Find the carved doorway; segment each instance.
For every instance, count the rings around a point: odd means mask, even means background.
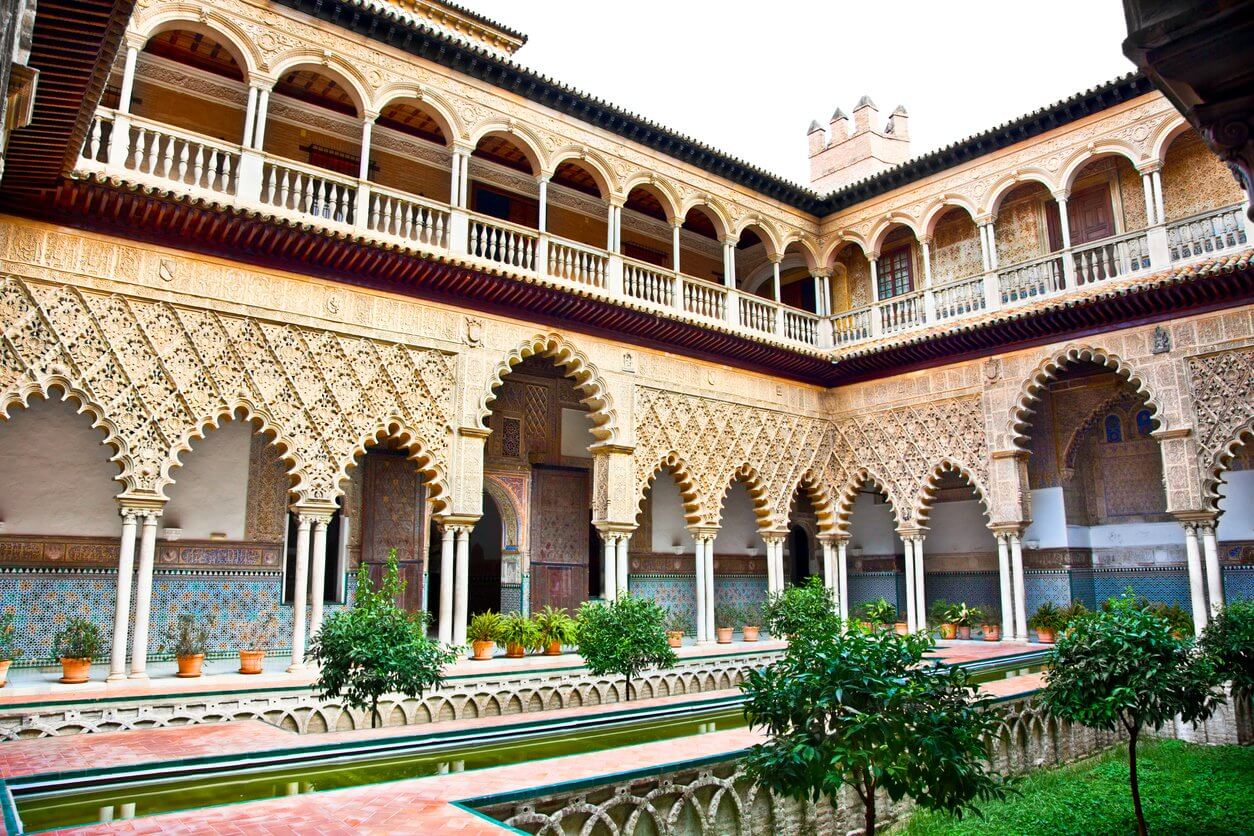
[[[403,451],[372,449],[365,454],[364,464],[361,522],[361,560],[368,566],[372,580],[377,583],[382,576],[390,549],[396,548],[400,576],[406,587],[401,603],[407,610],[416,611],[422,608],[422,582],[424,555],[428,529],[426,494],[419,472]]]

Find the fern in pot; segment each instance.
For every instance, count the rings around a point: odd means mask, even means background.
[[[549,656],[561,655],[562,647],[575,644],[577,623],[566,608],[547,606],[532,616],[539,633],[539,643],[544,649],[544,655]]]
[[[522,658],[528,650],[538,649],[540,645],[540,632],[536,622],[519,612],[514,612],[503,617],[498,642],[506,648],[506,658]]]

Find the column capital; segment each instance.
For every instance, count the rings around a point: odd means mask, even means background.
[[[988,526],[995,536],[1010,536],[1021,537],[1030,523],[1027,521],[1005,521],[1001,522],[991,523]]]
[[[819,533],[816,539],[821,543],[827,544],[835,546],[843,543],[846,544],[852,539],[848,533],[837,531],[831,532]]]
[[[609,206],[620,208],[624,207],[627,199],[626,195],[618,194],[611,194],[606,201]]]
[[[908,540],[922,542],[926,537],[930,530],[925,527],[910,527],[908,528],[898,528],[896,531],[898,535],[903,541]]]
[[[990,214],[981,215],[974,218],[975,223],[979,226],[993,226],[996,220],[996,213],[988,213]]]
[[[933,240],[933,235],[925,235],[917,239],[922,247],[930,247]]]
[[[142,516],[150,512],[154,512],[159,516],[168,502],[165,498],[154,496],[126,496],[117,498],[119,513],[124,514],[128,512],[135,515]]]
[[[1163,167],[1162,162],[1155,159],[1136,166],[1136,171],[1143,176],[1150,175],[1161,171]]]
[[[545,184],[551,181],[553,172],[543,170],[535,176],[536,183]]]
[[[1172,513],[1172,516],[1183,525],[1212,524],[1216,522],[1218,516],[1215,512],[1207,510],[1187,510]]]
[[[320,500],[309,500],[290,504],[290,511],[300,520],[308,519],[311,524],[320,522],[327,525],[339,507],[335,502]]]
[[[377,119],[380,114],[380,111],[368,110],[363,110],[362,120],[363,124],[372,123]]]
[[[450,531],[455,534],[459,534],[463,532],[469,533],[474,527],[480,517],[462,516],[450,516],[440,517],[435,519],[438,528],[442,531]]]
[[[1070,189],[1060,189],[1051,192],[1051,193],[1055,200],[1061,203],[1066,202],[1070,196]]]
[[[457,140],[452,143],[451,149],[451,153],[466,156],[470,156],[473,152],[475,146],[467,141]]]
[[[716,526],[691,526],[687,528],[694,540],[715,540],[720,529]]]

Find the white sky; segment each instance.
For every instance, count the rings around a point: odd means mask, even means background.
[[[863,93],[871,95],[884,120],[899,103],[907,107],[914,156],[938,148],[1133,70],[1119,49],[1127,29],[1118,0],[1054,0],[1047,4],[1010,0],[864,0],[852,3],[776,0],[755,3],[684,0],[461,0],[463,5],[531,36],[517,57],[522,64],[796,182],[809,184],[805,133],[812,118],[825,127],[837,105],[849,113]]]

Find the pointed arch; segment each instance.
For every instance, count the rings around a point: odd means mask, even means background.
[[[768,495],[768,487],[756,468],[746,462],[739,465],[724,482],[716,503],[711,501],[711,506],[708,510],[708,519],[712,525],[721,525],[722,513],[726,500],[735,484],[740,483],[744,485],[751,501],[759,530],[765,531],[776,527]]]
[[[1221,485],[1225,482],[1224,475],[1230,468],[1238,452],[1243,446],[1254,447],[1254,418],[1250,418],[1233,436],[1231,440],[1222,446],[1215,454],[1210,464],[1203,472],[1203,497],[1210,510],[1219,512],[1219,502],[1223,497],[1219,490]]]
[[[899,510],[900,504],[889,488],[887,482],[867,468],[863,467],[856,470],[841,489],[834,506],[834,525],[837,532],[843,535],[849,535],[854,502],[863,487],[872,487],[885,496],[892,509],[895,529],[904,525]]]
[[[701,501],[695,479],[689,466],[675,451],[670,451],[653,466],[643,484],[638,490],[637,503],[637,519],[643,513],[645,496],[659,474],[665,472],[670,474],[679,489],[685,523],[689,526],[696,526],[700,524],[705,515],[701,506]]]
[[[926,527],[933,507],[940,482],[947,473],[956,473],[964,478],[982,505],[986,519],[991,519],[991,504],[986,487],[980,481],[975,470],[956,458],[945,456],[930,469],[921,487],[916,503],[914,516],[916,525]]]
[[[337,462],[334,476],[335,496],[318,498],[335,500],[343,495],[343,482],[348,479],[350,470],[357,466],[369,447],[383,441],[392,440],[407,453],[407,457],[417,468],[427,489],[427,498],[432,504],[433,515],[448,512],[452,495],[447,480],[447,468],[434,454],[429,443],[401,416],[393,415],[378,422],[373,428],[362,435],[352,446],[349,455]]]
[[[1041,394],[1056,377],[1072,365],[1083,362],[1092,362],[1110,369],[1132,386],[1135,392],[1145,397],[1152,418],[1158,422],[1159,430],[1167,430],[1169,426],[1158,399],[1146,383],[1147,378],[1116,355],[1101,348],[1084,345],[1072,345],[1060,351],[1053,352],[1039,363],[1023,384],[1011,412],[1008,428],[1008,435],[1014,448],[1024,451],[1029,450],[1031,418]]]
[[[559,333],[536,334],[507,354],[491,374],[479,407],[478,428],[488,430],[487,420],[497,391],[513,367],[529,357],[537,355],[551,359],[575,381],[575,387],[583,397],[581,402],[589,407],[589,417],[592,423],[591,432],[598,443],[614,443],[618,437],[617,416],[609,389],[599,370],[582,351]]]

